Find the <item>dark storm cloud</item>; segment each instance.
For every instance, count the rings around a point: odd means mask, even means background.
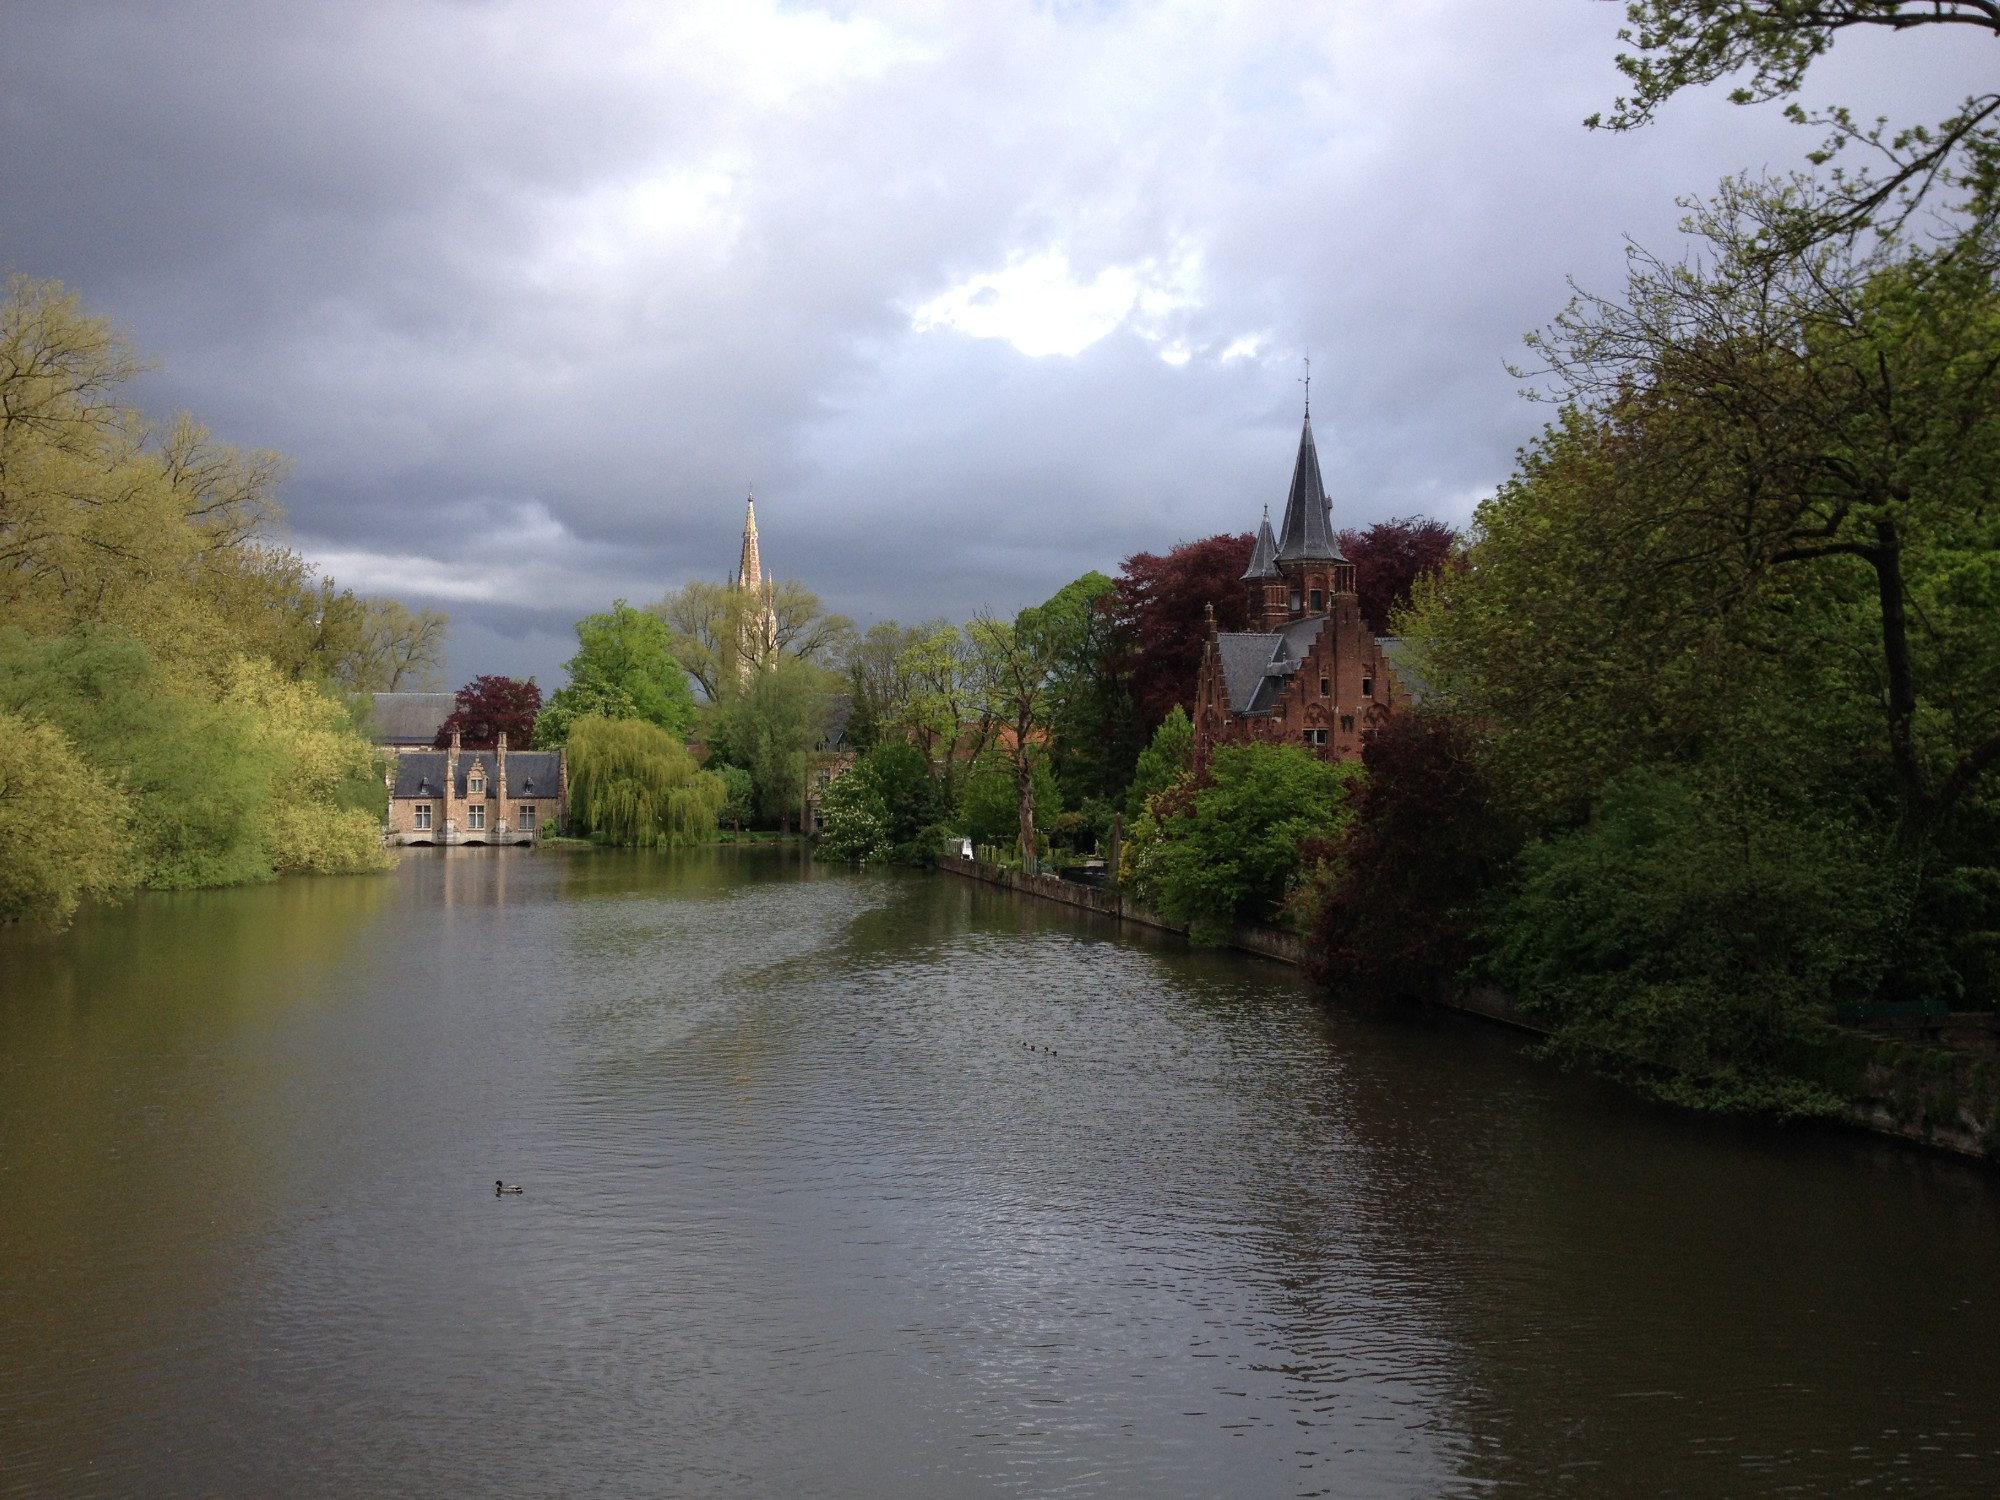
[[[1811,138],[1763,112],[1690,97],[1639,137],[1590,135],[1577,122],[1613,94],[1616,8],[1573,0],[1346,5],[1166,4],[1099,8],[703,5],[600,7],[510,0],[485,4],[7,5],[0,67],[0,262],[69,282],[167,362],[147,399],[194,410],[230,439],[295,455],[289,501],[299,542],[342,581],[453,610],[456,670],[553,671],[576,613],[730,568],[745,487],[757,484],[768,562],[864,618],[1011,609],[1134,550],[1249,525],[1283,487],[1296,433],[1298,354],[1314,352],[1316,428],[1344,521],[1425,510],[1461,522],[1539,421],[1503,365],[1564,300],[1566,275],[1615,286],[1623,234],[1670,244],[1677,194],[1705,190],[1724,172],[1796,164]],[[1869,111],[1929,115],[1957,56],[1900,40],[1839,49],[1824,89]]]

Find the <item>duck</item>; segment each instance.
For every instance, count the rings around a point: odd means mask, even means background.
[[[504,1184],[504,1180],[496,1179],[495,1188],[496,1196],[503,1194],[521,1194],[525,1190],[520,1186],[516,1185],[512,1186]]]

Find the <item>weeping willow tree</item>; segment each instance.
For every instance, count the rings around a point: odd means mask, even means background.
[[[689,843],[713,831],[728,794],[723,778],[699,768],[680,740],[645,721],[589,715],[574,721],[567,743],[572,814],[583,824],[621,846]]]

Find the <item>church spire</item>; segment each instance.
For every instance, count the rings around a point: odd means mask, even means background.
[[[748,498],[738,577],[738,587],[747,591],[761,591],[763,583],[753,495]]]
[[[1308,408],[1303,427],[1276,555],[1279,562],[1343,561],[1333,537],[1329,501],[1325,493]]]

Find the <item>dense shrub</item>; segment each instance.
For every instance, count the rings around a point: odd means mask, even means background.
[[[1172,921],[1187,923],[1196,942],[1220,942],[1239,919],[1271,917],[1298,869],[1301,844],[1336,834],[1349,818],[1348,790],[1363,774],[1358,765],[1324,762],[1302,747],[1246,744],[1216,748],[1202,771],[1154,799],[1133,828],[1124,875],[1133,892]]]

